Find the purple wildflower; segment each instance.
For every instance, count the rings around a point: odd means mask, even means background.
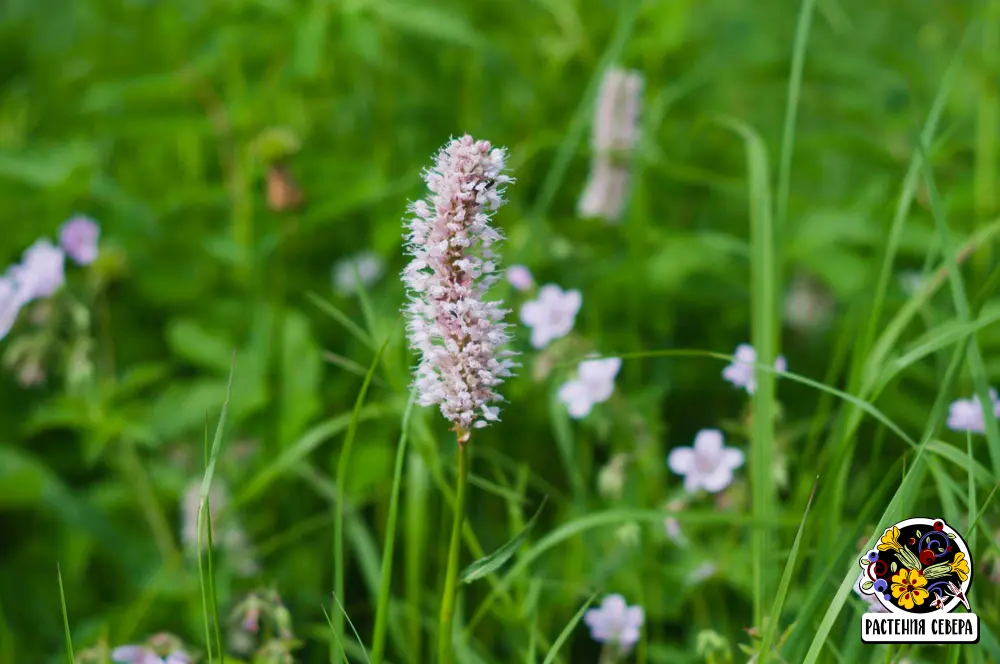
[[[65,222],[60,231],[60,243],[63,249],[70,258],[79,265],[88,265],[94,262],[98,256],[98,243],[100,235],[100,228],[96,222],[86,216],[76,216]]]

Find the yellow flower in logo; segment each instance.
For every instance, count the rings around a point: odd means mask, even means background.
[[[898,539],[900,533],[900,529],[894,526],[890,529],[887,529],[877,546],[878,550],[882,551],[886,551],[891,549],[897,551],[901,548]]]
[[[951,571],[956,572],[963,583],[968,578],[969,572],[968,562],[965,558],[965,554],[961,552],[957,552],[953,561],[950,564]]]
[[[923,587],[927,585],[927,580],[919,570],[903,568],[892,578],[892,594],[899,606],[907,610],[912,610],[915,605],[922,605],[924,601],[929,595],[928,591]]]

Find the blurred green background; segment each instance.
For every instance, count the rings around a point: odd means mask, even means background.
[[[88,269],[67,265],[68,286],[36,315],[24,314],[0,348],[0,663],[62,661],[63,633],[56,567],[60,563],[75,647],[132,643],[164,629],[205,650],[197,569],[182,540],[183,496],[202,475],[205,435],[212,436],[233,364],[233,391],[219,469],[233,508],[221,518],[241,528],[258,566],[249,573],[221,548],[215,563],[221,613],[254,587],[273,585],[285,600],[302,643],[297,662],[327,662],[328,629],[320,607],[331,605],[333,470],[356,396],[379,343],[390,339],[362,411],[347,488],[347,612],[365,640],[371,628],[394,457],[411,365],[399,318],[405,205],[424,195],[420,174],[447,138],[467,132],[508,148],[514,183],[495,222],[508,233],[505,261],[526,263],[538,281],[581,290],[584,304],[560,359],[588,349],[610,354],[689,348],[728,353],[751,336],[751,256],[746,146],[717,116],[736,118],[756,130],[768,148],[769,182],[778,182],[799,3],[786,1],[442,0],[5,0],[0,7],[0,263],[9,263],[78,212],[102,225],[101,258]],[[973,394],[973,359],[947,374],[952,351],[969,339],[947,284],[925,298],[879,356],[867,336],[915,300],[906,272],[937,268],[967,242],[962,272],[988,380],[999,378],[995,244],[1000,6],[995,2],[817,0],[811,7],[786,213],[776,218],[775,291],[782,302],[796,280],[807,279],[822,314],[817,323],[772,312],[790,371],[865,398],[917,440],[937,402]],[[507,385],[503,422],[478,435],[469,523],[483,549],[463,552],[465,562],[508,541],[549,495],[531,542],[574,519],[616,508],[659,510],[683,490],[663,461],[703,427],[724,427],[730,444],[747,449],[747,395],[721,380],[722,361],[703,357],[644,357],[624,362],[614,398],[581,423],[570,422],[553,396],[567,367],[539,381],[539,357],[521,326],[522,375]],[[591,592],[620,592],[646,608],[645,640],[631,657],[650,662],[709,662],[697,634],[714,628],[741,662],[754,620],[749,548],[750,474],[745,467],[717,507],[736,514],[731,525],[686,525],[687,550],[666,541],[661,522],[638,519],[638,541],[605,525],[559,544],[513,580],[513,603],[499,602],[476,628],[465,661],[524,662],[535,624],[549,646]],[[815,478],[821,479],[779,631],[798,620],[782,652],[787,662],[802,662],[816,628],[894,492],[913,451],[887,427],[820,389],[783,379],[774,445],[775,519],[770,602]],[[429,662],[451,515],[440,489],[453,481],[454,443],[436,412],[415,416],[404,477],[389,653],[391,662]],[[942,514],[961,529],[982,508],[973,608],[983,617],[984,641],[976,650],[919,648],[909,661],[1000,661],[1000,595],[988,576],[998,549],[986,535],[998,512],[986,499],[998,479],[985,440],[937,430],[930,435],[943,449],[907,497],[911,512]],[[637,69],[644,78],[642,126],[627,211],[618,224],[578,217],[575,207],[587,175],[593,98],[606,65]],[[865,606],[851,594],[818,661],[889,661],[887,647],[859,647],[855,615]],[[927,148],[952,240],[942,247],[925,182],[902,185],[935,99],[943,102]],[[365,250],[385,261],[384,275],[359,295],[337,290],[333,266]],[[630,455],[622,497],[598,492],[599,471],[616,452]],[[862,368],[879,371],[929,342],[938,343],[864,395]],[[596,661],[598,650],[581,624],[561,651],[561,661]],[[31,350],[46,372],[43,384],[25,387],[15,343]],[[470,585],[463,608],[467,620],[489,590]],[[290,187],[301,190],[301,206],[279,204]],[[708,579],[689,580],[706,560],[716,566]],[[890,231],[899,200],[914,202]],[[710,513],[713,501],[699,497],[691,505]],[[526,296],[505,293],[515,310]]]

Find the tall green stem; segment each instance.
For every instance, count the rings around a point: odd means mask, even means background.
[[[454,658],[452,638],[453,634],[453,621],[456,602],[462,529],[464,520],[470,460],[468,434],[460,431],[458,450],[458,478],[452,530],[450,542],[444,591],[442,600],[438,639],[438,664],[452,664]]]

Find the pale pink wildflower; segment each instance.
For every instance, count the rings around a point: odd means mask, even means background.
[[[504,349],[509,340],[502,301],[486,301],[487,291],[499,278],[493,246],[502,240],[502,234],[490,225],[491,214],[502,205],[502,186],[513,180],[504,174],[505,151],[466,135],[447,144],[438,154],[435,166],[423,175],[432,196],[412,204],[407,247],[413,258],[402,274],[411,296],[407,310],[410,345],[422,356],[415,375],[420,405],[438,405],[445,418],[453,422],[461,435],[499,419],[499,406],[493,405],[503,400],[495,389],[512,373],[514,352]]]
[[[573,329],[576,315],[582,303],[582,296],[578,290],[563,291],[558,285],[546,284],[540,289],[537,299],[524,303],[520,313],[521,321],[532,329],[531,343],[534,348],[539,349],[546,347],[549,343],[566,335]]]
[[[514,265],[507,269],[507,278],[509,283],[518,291],[527,291],[533,286],[534,282],[533,277],[528,268],[522,265]]]
[[[614,380],[621,366],[621,360],[617,358],[603,358],[601,359],[585,360],[578,365],[577,377],[567,382],[560,387],[558,394],[559,400],[565,404],[571,417],[578,419],[586,417],[594,405],[608,400],[614,391]]]
[[[718,493],[730,485],[734,478],[733,471],[744,463],[744,455],[739,449],[725,447],[722,431],[714,429],[703,429],[697,433],[692,447],[676,447],[669,453],[667,463],[670,469],[685,478],[684,485],[687,492],[694,493],[701,488],[710,493]]]
[[[734,354],[734,362],[726,367],[723,371],[723,377],[735,386],[744,388],[750,394],[754,394],[756,387],[755,369],[756,351],[750,344],[743,343],[738,345]],[[787,362],[783,356],[779,356],[775,359],[774,368],[778,371],[787,371]]]
[[[141,646],[128,645],[115,648],[111,654],[112,661],[122,664],[191,664],[191,659],[183,651],[174,651],[162,659],[153,649]]]
[[[612,66],[605,73],[597,96],[591,143],[594,154],[589,178],[578,206],[580,217],[602,217],[610,221],[618,221],[624,209],[629,180],[628,154],[634,149],[639,135],[639,120],[643,82],[641,74]]]
[[[13,277],[7,276],[0,276],[0,341],[4,338],[13,326],[24,302],[19,298],[17,283]]]
[[[67,255],[79,265],[88,265],[94,262],[98,256],[98,243],[100,235],[100,229],[96,222],[86,216],[76,216],[65,222],[60,231],[60,244]]]
[[[623,596],[619,594],[611,594],[604,598],[599,608],[588,609],[584,616],[584,622],[590,628],[591,636],[596,642],[616,645],[619,652],[623,654],[631,650],[640,638],[640,630],[644,623],[644,609],[640,606],[628,606]]]
[[[984,409],[980,403],[978,394],[970,399],[957,399],[949,407],[949,414],[946,426],[955,431],[983,434],[986,429]],[[995,389],[990,389],[989,394],[992,403],[991,416],[995,418],[1000,418],[1000,397]]]
[[[62,250],[54,245],[47,239],[40,239],[24,252],[21,263],[12,267],[10,273],[16,282],[19,301],[23,304],[39,298],[46,298],[54,294],[63,284],[65,280],[64,266],[65,262],[65,255]]]

